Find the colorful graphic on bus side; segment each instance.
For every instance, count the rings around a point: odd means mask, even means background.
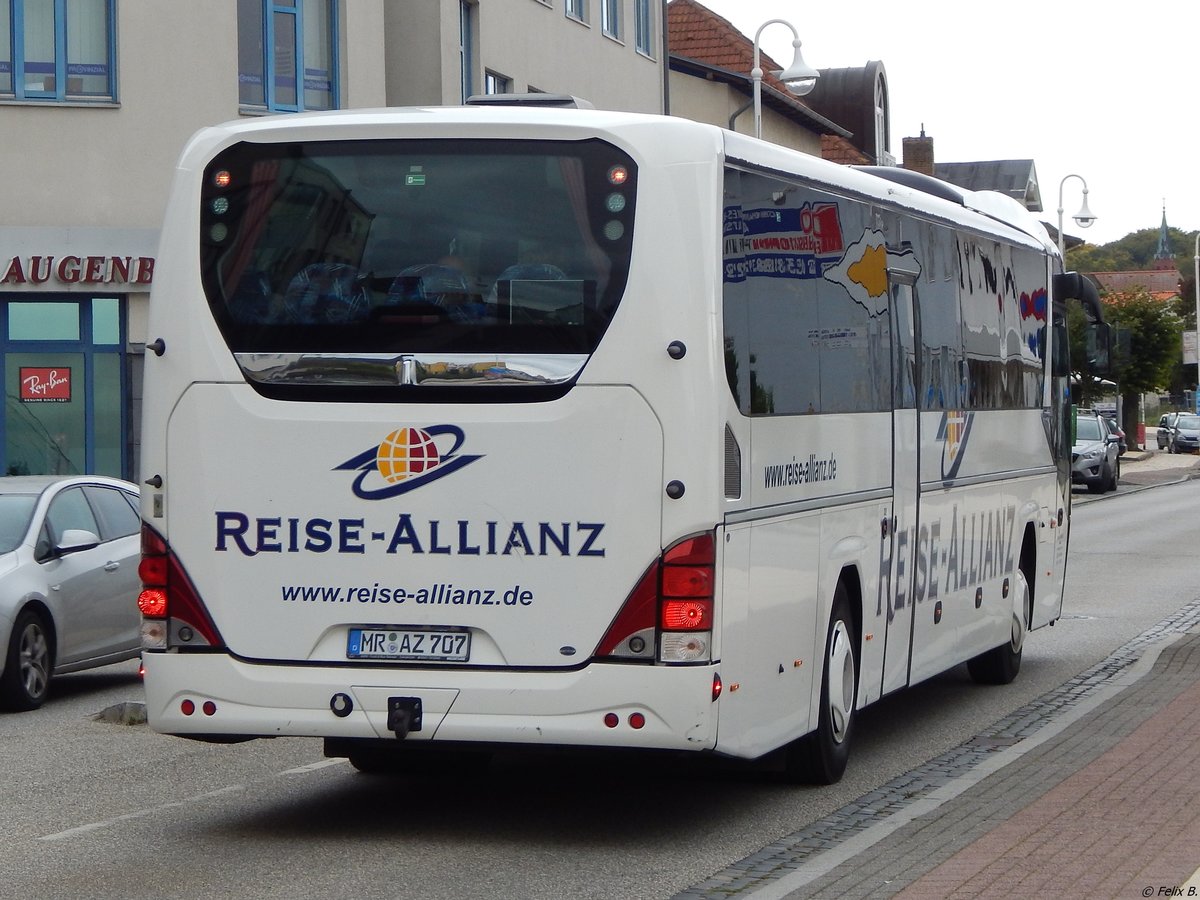
[[[838,208],[832,203],[817,204],[806,203],[798,208],[749,208],[730,206],[725,209],[723,228],[724,242],[724,280],[729,283],[741,282],[750,277],[820,278],[824,268],[843,253],[844,243]]]

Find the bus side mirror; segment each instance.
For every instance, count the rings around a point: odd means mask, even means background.
[[[1052,354],[1052,375],[1061,377],[1065,377],[1071,374],[1070,358],[1069,335],[1065,320],[1056,320],[1051,332],[1053,341]]]
[[[1112,358],[1112,334],[1110,324],[1103,322],[1088,323],[1085,333],[1085,352],[1088,365],[1095,374],[1107,374],[1111,372]]]

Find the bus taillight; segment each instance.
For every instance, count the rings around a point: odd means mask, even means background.
[[[648,660],[655,659],[654,646],[658,647],[657,660],[661,662],[706,662],[711,660],[711,641],[714,613],[713,588],[715,577],[715,541],[712,532],[683,539],[669,547],[641,578],[597,649],[596,656]]]
[[[661,630],[658,659],[662,662],[707,662],[711,660],[711,640],[714,614],[713,585],[715,578],[715,541],[712,532],[680,540],[663,553],[660,595],[660,620]]]
[[[143,649],[162,650],[172,647],[223,647],[223,640],[199,598],[191,582],[161,536],[144,523],[141,536],[142,556],[138,569],[143,588],[138,597],[138,606],[143,618],[141,631]]]

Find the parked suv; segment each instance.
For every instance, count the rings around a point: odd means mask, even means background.
[[[1078,410],[1076,421],[1076,436],[1072,451],[1072,482],[1085,484],[1090,492],[1099,493],[1116,489],[1120,472],[1118,439],[1111,433],[1104,417],[1090,410]]]

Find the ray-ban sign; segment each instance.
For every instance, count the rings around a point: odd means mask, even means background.
[[[71,367],[50,368],[21,367],[19,371],[20,385],[20,401],[25,402],[71,402]]]

